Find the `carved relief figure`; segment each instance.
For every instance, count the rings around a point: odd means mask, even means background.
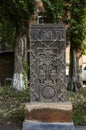
[[[43,49],[41,53],[40,51],[39,57],[38,55],[39,59],[38,61],[39,61],[38,65],[39,63],[39,79],[41,82],[39,83],[44,84],[46,84],[46,82],[49,86],[49,82],[52,87],[53,85],[56,86],[57,73],[56,68],[56,64],[55,66],[53,62],[52,64],[53,60],[53,54],[55,58],[55,55],[53,51],[54,50],[48,49]]]

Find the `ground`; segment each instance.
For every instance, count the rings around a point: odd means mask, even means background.
[[[18,120],[20,119],[15,119],[11,118],[9,119],[4,119],[4,120],[0,122],[0,130],[22,130],[22,126],[21,121]]]
[[[23,103],[29,102],[29,87],[27,90],[21,91],[20,92],[13,89],[8,86],[3,86],[5,87],[0,87],[0,130],[21,130],[22,126],[22,123],[24,119],[24,110]]]

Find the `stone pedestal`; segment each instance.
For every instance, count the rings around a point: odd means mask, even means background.
[[[25,121],[23,123],[23,130],[74,130],[74,126],[72,122],[72,104],[69,102],[64,103],[60,102],[58,103],[26,103],[25,106]]]
[[[45,123],[37,122],[33,122],[25,121],[23,124],[24,129],[22,130],[74,130],[74,126],[72,122],[70,123]]]

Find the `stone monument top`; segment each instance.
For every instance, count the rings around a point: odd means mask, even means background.
[[[31,102],[60,102],[58,101],[65,102],[66,100],[66,72],[65,74],[66,68],[65,59],[66,41],[66,35],[65,26],[62,24],[39,24],[37,25],[31,25],[30,28],[30,98]]]

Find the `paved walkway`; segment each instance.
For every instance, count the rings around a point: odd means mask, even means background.
[[[11,124],[7,125],[4,125],[4,127],[0,127],[0,130],[22,130],[22,128],[12,124],[10,125]],[[76,125],[75,130],[86,130],[86,126],[77,126]]]
[[[77,126],[76,125],[75,130],[86,130],[86,126]]]

